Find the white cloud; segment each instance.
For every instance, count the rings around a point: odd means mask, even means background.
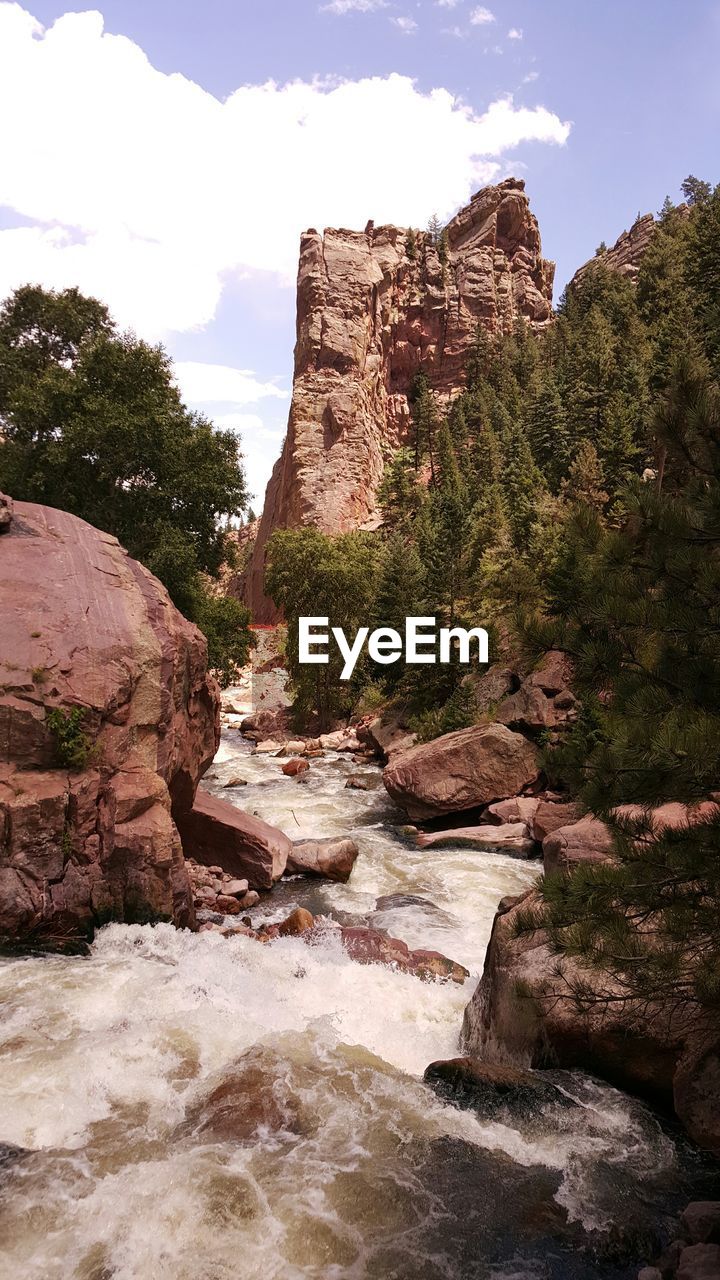
[[[441,34],[460,39],[463,39],[465,34],[460,26],[456,25],[449,28],[444,28],[441,30]]]
[[[351,81],[242,85],[223,102],[181,75],[158,72],[132,40],[104,33],[101,13],[68,13],[45,31],[19,4],[0,3],[0,119],[14,122],[0,133],[0,202],[25,225],[0,231],[0,298],[26,280],[60,288],[74,283],[106,300],[119,322],[152,339],[205,326],[214,316],[225,284],[253,272],[271,272],[275,281],[294,282],[300,231],[309,226],[364,226],[368,220],[423,226],[434,210],[447,217],[478,188],[506,168],[506,153],[526,141],[563,144],[570,128],[547,108],[516,108],[510,98],[497,101],[481,116],[444,88],[422,94],[411,79],[397,74]],[[390,119],[404,146],[402,166],[392,147],[377,147]],[[63,137],[52,126],[61,120]]]
[[[329,3],[320,6],[321,12],[327,12],[342,16],[350,12],[372,12],[387,7],[387,0],[330,0]]]
[[[481,6],[474,9],[470,15],[470,21],[472,25],[485,25],[493,23],[496,21],[495,15],[487,8]]]
[[[408,35],[412,34],[417,30],[418,26],[417,22],[410,17],[400,16],[402,17],[394,17],[390,20],[402,33]]]
[[[455,8],[461,0],[436,0],[436,4],[440,7],[449,8]]]
[[[538,80],[539,76],[539,72],[535,71],[531,71],[523,78],[522,83],[527,84],[533,83]]]
[[[513,27],[508,32],[508,39],[518,41],[523,39],[523,33],[522,29],[517,28]]]
[[[238,405],[251,404],[268,397],[287,399],[288,393],[272,383],[260,383],[252,372],[228,366],[208,363],[179,361],[174,364],[175,377],[184,400],[188,403],[205,405],[227,403]]]

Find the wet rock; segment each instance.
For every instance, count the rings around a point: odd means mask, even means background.
[[[580,864],[606,862],[612,855],[612,837],[606,825],[598,819],[588,816],[568,826],[558,828],[546,837],[543,842],[543,861],[546,874],[554,872],[568,872]]]
[[[11,1143],[0,1142],[0,1179],[3,1173],[18,1161],[30,1154],[29,1150]],[[0,500],[2,499],[2,495],[0,495]]]
[[[343,883],[348,881],[359,851],[355,842],[348,837],[332,838],[300,841],[293,843],[288,855],[287,874],[302,874],[319,877]]]
[[[232,788],[246,786],[248,781],[244,778],[236,775],[230,778],[223,784],[224,788]]]
[[[428,743],[417,745],[391,761],[382,774],[389,796],[414,819],[428,819],[486,804],[515,795],[538,778],[539,768],[536,750],[524,737],[499,724],[477,726],[445,735]]]
[[[720,1201],[696,1201],[690,1203],[683,1212],[681,1216],[681,1223],[688,1239],[692,1243],[713,1243],[720,1244]]]
[[[463,984],[469,972],[452,960],[438,952],[421,949],[412,952],[404,941],[390,936],[382,931],[363,926],[342,926],[341,931],[343,947],[353,961],[363,964],[379,964],[391,966],[425,980],[448,979]]]
[[[252,888],[268,889],[282,876],[292,847],[289,839],[279,830],[217,797],[198,791],[192,811],[178,819],[185,852],[204,865],[222,863],[222,869],[230,875],[247,881]]]
[[[567,956],[558,956],[543,929],[518,932],[518,915],[541,908],[540,897],[534,890],[504,903],[494,922],[481,980],[464,1014],[461,1047],[472,1056],[537,1068],[552,1066],[593,1072],[620,1088],[642,1096],[664,1107],[672,1106],[689,1134],[698,1145],[720,1154],[720,1045],[700,1019],[675,1006],[651,1006],[646,1002],[619,999],[621,992],[607,975],[598,975]],[[600,997],[584,1011],[579,1010],[572,992],[580,981]]]
[[[698,1243],[683,1250],[680,1259],[677,1274],[677,1280],[717,1280],[720,1276],[720,1245],[712,1243]]]
[[[260,900],[260,894],[254,890],[249,890],[240,900],[241,909],[250,909],[258,904]]]
[[[178,1137],[208,1135],[222,1142],[246,1142],[259,1139],[264,1132],[287,1132],[298,1134],[309,1131],[310,1127],[304,1114],[300,1098],[288,1078],[287,1064],[269,1049],[260,1046],[251,1050],[227,1071],[224,1079],[205,1096],[190,1106],[184,1123],[179,1127]]]
[[[282,767],[282,772],[285,776],[294,777],[308,770],[310,766],[307,759],[297,757],[287,761]]]
[[[370,791],[378,789],[381,784],[381,777],[377,774],[366,774],[354,773],[349,776],[345,784],[346,789],[352,789],[364,791]]]
[[[267,739],[262,741],[257,742],[252,754],[277,754],[283,749],[279,742],[272,739]]]
[[[225,915],[235,915],[240,913],[241,909],[241,902],[235,897],[220,893],[216,899],[216,908],[218,912],[222,912]]]
[[[555,1086],[532,1072],[506,1064],[490,1063],[469,1056],[430,1063],[424,1074],[424,1079],[440,1097],[474,1108],[484,1116],[493,1117],[502,1109],[508,1109],[515,1115],[532,1115],[545,1104],[558,1102],[563,1097]]]
[[[278,926],[279,935],[283,937],[290,936],[298,936],[314,928],[315,922],[313,915],[308,911],[302,907],[298,907]]]
[[[300,756],[304,754],[306,749],[306,745],[304,741],[300,739],[290,739],[284,744],[283,751],[284,754],[290,756]]]
[[[416,843],[420,847],[444,846],[460,843],[483,849],[501,848],[523,857],[529,857],[535,850],[535,843],[529,836],[529,831],[525,822],[502,824],[450,829],[442,831],[418,834]]]

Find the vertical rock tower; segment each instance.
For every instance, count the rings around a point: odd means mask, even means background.
[[[250,605],[256,622],[273,622],[278,614],[262,590],[267,541],[276,528],[312,525],[328,533],[378,527],[377,491],[386,460],[408,439],[411,423],[407,395],[416,372],[423,370],[436,394],[448,400],[463,387],[467,357],[479,324],[489,332],[510,329],[520,317],[539,328],[551,321],[554,265],[542,258],[538,224],[529,207],[523,181],[512,178],[477,193],[446,227],[447,251],[445,264],[428,236],[392,226],[367,225],[364,232],[328,228],[322,236],[312,228],[302,236],[297,291],[297,332],[292,399],[286,441],[270,480],[251,564],[238,585]]]

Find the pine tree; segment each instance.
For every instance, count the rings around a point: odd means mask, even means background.
[[[657,416],[656,429],[668,452],[664,489],[636,482],[626,499],[630,514],[622,529],[605,529],[595,513],[579,508],[563,562],[553,580],[550,636],[575,657],[575,684],[583,699],[583,715],[573,740],[556,756],[556,766],[581,792],[585,805],[608,821],[614,833],[615,859],[609,864],[584,866],[569,877],[548,877],[544,884],[545,920],[555,947],[611,979],[609,998],[630,997],[687,1011],[720,1011],[720,814],[717,809],[675,830],[657,831],[645,807],[678,800],[693,805],[715,793],[720,772],[720,391],[700,362],[683,359],[674,368],[670,394]],[[573,986],[578,1003],[585,1006],[603,996],[602,977]],[[617,805],[640,805],[640,813],[617,813]],[[524,920],[526,928],[540,923],[537,917]]]

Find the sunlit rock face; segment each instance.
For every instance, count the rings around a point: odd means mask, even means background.
[[[297,337],[292,401],[286,440],[268,486],[262,520],[249,569],[234,588],[247,597],[257,622],[272,622],[278,615],[262,590],[266,543],[275,529],[311,525],[329,533],[375,528],[381,520],[376,496],[386,460],[409,438],[411,422],[408,395],[415,374],[422,369],[435,392],[447,399],[464,386],[467,358],[479,325],[489,333],[510,329],[521,317],[537,329],[550,322],[554,265],[542,258],[539,231],[521,180],[512,179],[480,191],[447,227],[447,262],[442,264],[437,248],[426,235],[416,233],[412,243],[405,228],[369,224],[363,232],[329,228],[322,235],[313,228],[302,235],[297,293]]]
[[[195,923],[192,896],[175,817],[192,805],[197,783],[215,754],[219,737],[219,692],[208,674],[205,637],[176,610],[162,585],[111,537],[74,516],[52,508],[19,502],[0,548],[0,939],[60,945],[91,935],[96,926],[108,920],[140,921],[166,919],[185,926]]]

